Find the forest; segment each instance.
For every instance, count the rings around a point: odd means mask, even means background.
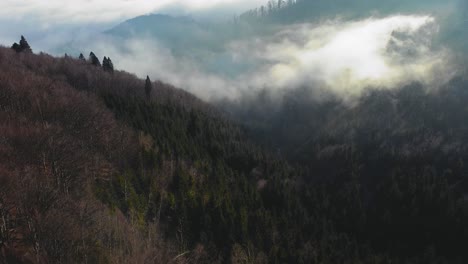
[[[54,57],[44,53],[34,54],[23,36],[19,44],[0,49],[0,263],[467,263],[468,255],[464,241],[468,240],[467,159],[468,80],[465,76],[455,77],[444,87],[430,93],[420,84],[414,83],[395,91],[375,90],[363,96],[358,104],[350,106],[333,99],[322,102],[311,102],[299,91],[279,104],[269,104],[267,95],[257,97],[248,107],[233,105],[210,105],[182,90],[159,81],[142,80],[124,71],[114,70],[112,61],[106,56],[102,64],[92,51],[89,58]],[[275,115],[259,105],[273,107]]]

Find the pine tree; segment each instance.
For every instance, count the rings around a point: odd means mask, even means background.
[[[79,58],[79,60],[83,61],[87,61],[86,60],[84,56],[82,53],[80,53]]]
[[[152,88],[152,84],[150,79],[149,76],[147,76],[145,86],[145,92],[148,99],[151,97]]]
[[[18,45],[18,43],[14,43],[11,48],[15,50],[17,53],[22,52],[28,53],[32,53],[32,50],[30,46],[24,37],[25,36],[21,36],[21,40],[20,41]]]
[[[102,66],[105,71],[108,63],[107,57],[105,55],[102,62]]]
[[[96,55],[92,52],[90,52],[89,59],[89,60],[91,63],[91,64],[96,66],[101,67],[101,64],[99,60]]]
[[[32,50],[30,46],[24,37],[25,36],[21,36],[21,39],[19,45],[22,53],[23,52],[28,53],[32,53]]]
[[[11,48],[17,52],[17,53],[21,52],[21,49],[19,44],[15,42],[12,46]]]
[[[108,57],[108,68],[110,72],[114,72],[114,66],[112,60],[111,61],[110,57]]]
[[[103,69],[108,72],[114,72],[114,67],[111,59],[106,57],[104,57],[103,62]]]

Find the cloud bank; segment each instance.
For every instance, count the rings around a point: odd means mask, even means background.
[[[257,37],[225,43],[225,50],[221,53],[206,51],[204,60],[195,60],[189,57],[176,57],[170,50],[153,39],[138,39],[128,40],[123,43],[126,53],[112,45],[112,41],[104,41],[90,49],[111,57],[118,68],[134,72],[143,78],[147,75],[175,85],[189,91],[206,100],[235,99],[258,92],[265,88],[282,95],[289,90],[302,87],[329,92],[346,100],[358,97],[369,88],[390,89],[399,87],[408,82],[418,81],[430,86],[439,84],[449,79],[453,73],[450,63],[450,52],[442,47],[433,46],[433,41],[439,30],[435,19],[429,16],[409,16],[398,15],[382,18],[371,18],[353,22],[331,21],[319,25],[309,24],[294,25],[278,28],[277,33],[269,37]],[[215,61],[220,61],[219,67],[238,67],[250,65],[233,76],[221,74],[207,70],[206,64]]]
[[[433,40],[438,31],[437,25],[433,17],[427,16],[404,16],[398,15],[379,19],[373,18],[355,22],[332,22],[316,27],[310,24],[293,26],[282,31],[271,41],[266,42],[263,40],[254,44],[263,47],[256,55],[259,59],[267,60],[267,67],[263,72],[253,77],[254,86],[258,86],[266,80],[277,89],[286,89],[290,87],[305,86],[311,83],[325,87],[336,94],[346,96],[358,96],[368,87],[389,89],[400,86],[406,82],[417,81],[427,84],[432,84],[437,81],[445,81],[452,74],[448,67],[450,58],[449,52],[441,48],[432,47]],[[246,47],[253,47],[248,43]]]

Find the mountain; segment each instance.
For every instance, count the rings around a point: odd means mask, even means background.
[[[261,232],[261,227],[248,226],[248,221],[264,210],[262,194],[258,191],[257,181],[263,182],[262,187],[270,186],[267,181],[275,182],[280,185],[295,169],[249,142],[241,129],[212,107],[183,91],[159,82],[154,82],[150,98],[145,93],[145,82],[125,72],[109,72],[86,62],[68,57],[55,58],[45,54],[40,55],[17,53],[11,49],[0,48],[0,104],[2,131],[0,188],[1,244],[0,263],[121,263],[170,262],[179,254],[186,252],[178,261],[211,262],[218,259],[229,259],[231,249],[236,242],[247,241],[251,227]]]
[[[426,263],[432,261],[443,263],[464,263],[468,258],[463,242],[468,238],[467,168],[464,162],[468,155],[466,118],[467,80],[465,76],[454,78],[447,86],[431,92],[419,84],[413,84],[394,91],[377,90],[366,95],[355,105],[348,105],[334,99],[313,102],[299,89],[280,105],[270,103],[267,96],[252,97],[240,110],[232,106],[230,113],[225,113],[181,90],[160,82],[153,82],[150,92],[145,91],[145,82],[126,72],[109,72],[88,62],[68,57],[56,58],[43,53],[35,55],[0,47],[0,172],[0,263],[170,263],[375,263]],[[241,126],[231,118],[237,118],[247,126]]]
[[[259,138],[265,140],[266,144],[281,149],[286,157],[298,158],[306,162],[310,155],[321,153],[321,148],[327,148],[326,141],[331,145],[368,146],[373,148],[373,153],[368,155],[388,155],[414,157],[425,155],[435,156],[439,155],[459,155],[467,150],[465,135],[468,131],[464,121],[468,116],[464,105],[468,97],[467,89],[468,83],[466,73],[453,78],[449,83],[437,88],[431,88],[417,82],[392,90],[371,90],[357,101],[350,104],[344,103],[338,98],[318,99],[306,89],[297,89],[291,92],[280,102],[268,100],[268,92],[242,105],[232,104],[228,109],[240,122],[244,121]]]
[[[202,22],[189,17],[177,17],[168,15],[156,14],[152,14],[134,18],[126,21],[105,32],[99,37],[106,46],[110,46],[123,56],[127,55],[132,56],[143,53],[141,49],[147,49],[149,53],[153,52],[162,53],[169,63],[173,60],[176,62],[185,62],[184,68],[194,65],[192,71],[198,71],[232,77],[247,71],[251,66],[246,63],[241,63],[234,58],[229,50],[229,42],[241,39],[247,35],[251,36],[251,31],[250,27],[240,27],[229,21],[217,23],[211,22]],[[134,47],[138,48],[137,52]]]
[[[462,15],[464,10],[466,10],[465,2],[460,0],[450,0],[443,2],[436,0],[414,0],[410,1],[398,0],[391,0],[383,2],[378,2],[370,0],[357,0],[352,2],[344,0],[336,0],[331,2],[324,0],[309,0],[281,1],[272,0],[266,1],[265,5],[259,7],[248,11],[241,15],[248,17],[254,16],[258,16],[264,19],[282,23],[293,23],[309,21],[315,21],[334,17],[344,19],[356,19],[366,17],[373,15],[381,16],[385,16],[396,13],[419,14],[446,14],[456,9],[456,13]]]
[[[233,33],[236,30],[229,24],[221,23],[217,24],[210,22],[201,22],[189,17],[176,17],[168,15],[158,14],[152,14],[138,17],[128,20],[105,32],[106,35],[126,40],[131,39],[143,39],[155,41],[159,45],[169,48],[175,55],[186,56],[196,56],[201,53],[209,54],[215,52],[223,52],[226,41],[233,38]]]
[[[170,47],[174,50],[184,50],[188,48],[187,54],[192,48],[196,47],[209,46],[216,42],[215,36],[213,30],[203,25],[188,17],[174,17],[167,15],[153,14],[155,15],[149,15],[137,17],[124,22],[105,32],[106,34],[124,39],[139,38],[148,38],[156,40],[166,47]]]
[[[468,263],[468,167],[468,134],[467,1],[461,0],[391,0],[384,2],[369,0],[271,0],[263,6],[222,22],[202,22],[193,18],[154,14],[130,19],[105,32],[70,39],[65,50],[93,50],[89,57],[55,57],[32,48],[24,37],[10,48],[0,46],[0,263],[348,263],[353,264]],[[211,101],[205,101],[188,92],[191,88]],[[175,82],[151,81],[149,76],[156,76]],[[96,54],[107,55],[101,64]],[[146,79],[118,69],[130,70]]]

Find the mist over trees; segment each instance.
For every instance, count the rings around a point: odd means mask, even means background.
[[[437,0],[431,0],[427,1],[421,0],[414,0],[410,1],[400,0],[391,0],[383,2],[378,2],[370,0],[358,0],[354,1],[338,0],[332,2],[324,0],[268,0],[266,4],[241,14],[240,17],[252,21],[256,18],[266,18],[273,22],[281,22],[285,23],[298,22],[315,21],[325,18],[356,18],[373,15],[386,15],[396,12],[405,12],[418,13],[436,11],[441,8],[448,5],[458,9],[457,13],[462,14],[466,11],[465,1],[457,0],[451,0],[442,2]]]
[[[448,57],[459,59],[461,64],[466,59],[458,54],[451,54],[467,48],[466,28],[457,23],[452,23],[445,18],[458,17],[459,9],[450,9],[452,2],[429,1],[425,5],[421,0],[412,3],[395,2],[393,7],[387,3],[371,1],[343,1],[333,2],[317,0],[318,1],[284,1],[278,5],[278,1],[270,2],[272,13],[267,12],[268,8],[267,1],[254,12],[254,18],[242,15],[234,21],[214,23],[190,17],[181,17],[158,14],[140,16],[126,21],[105,32],[100,47],[112,46],[110,55],[106,50],[93,47],[87,48],[101,54],[112,57],[121,69],[130,66],[139,77],[144,78],[148,75],[176,84],[206,100],[216,100],[225,97],[233,98],[243,93],[256,92],[264,87],[282,90],[293,89],[297,86],[308,86],[315,89],[314,75],[321,82],[323,76],[336,75],[324,80],[327,85],[328,82],[339,83],[346,80],[346,69],[348,65],[343,66],[343,71],[326,74],[318,73],[338,68],[332,65],[341,65],[351,60],[340,60],[334,51],[327,58],[321,59],[322,54],[316,54],[316,65],[309,64],[311,60],[296,64],[288,62],[302,57],[302,53],[314,53],[344,30],[357,25],[376,22],[373,26],[377,25],[381,19],[392,19],[399,14],[392,11],[399,7],[405,18],[417,16],[421,19],[428,15],[436,20],[413,32],[391,35],[392,40],[405,46],[390,50],[392,46],[391,42],[385,47],[373,47],[380,49],[376,54],[396,53],[378,62],[380,65],[398,65],[394,72],[406,73],[402,81],[424,79],[417,74],[424,73],[432,63],[426,60],[430,58],[444,65],[433,67],[454,73],[446,62]],[[421,54],[421,51],[428,51],[427,56],[419,56],[420,60],[414,60],[407,56],[400,56],[406,52],[415,55]],[[282,69],[285,65],[292,74],[274,74],[276,69]],[[149,56],[158,59],[156,64],[144,59]],[[355,63],[349,73],[353,74],[361,63]],[[349,90],[346,84],[336,89],[339,92]],[[341,47],[342,54],[356,54]],[[398,31],[411,27],[401,26],[393,30]],[[399,77],[385,79],[400,82]],[[436,9],[439,4],[445,6],[434,11],[424,11]],[[307,74],[309,68],[318,72]],[[418,10],[421,5],[421,12],[411,12],[411,10]],[[135,58],[142,62],[134,65]],[[294,75],[301,75],[296,78],[286,78]],[[363,83],[374,78],[364,78]],[[369,43],[377,43],[377,38]],[[341,48],[335,44],[332,48]],[[418,62],[425,64],[414,66]],[[356,80],[353,76],[347,80]],[[310,46],[304,44],[309,41]],[[429,43],[427,46],[420,43]]]

